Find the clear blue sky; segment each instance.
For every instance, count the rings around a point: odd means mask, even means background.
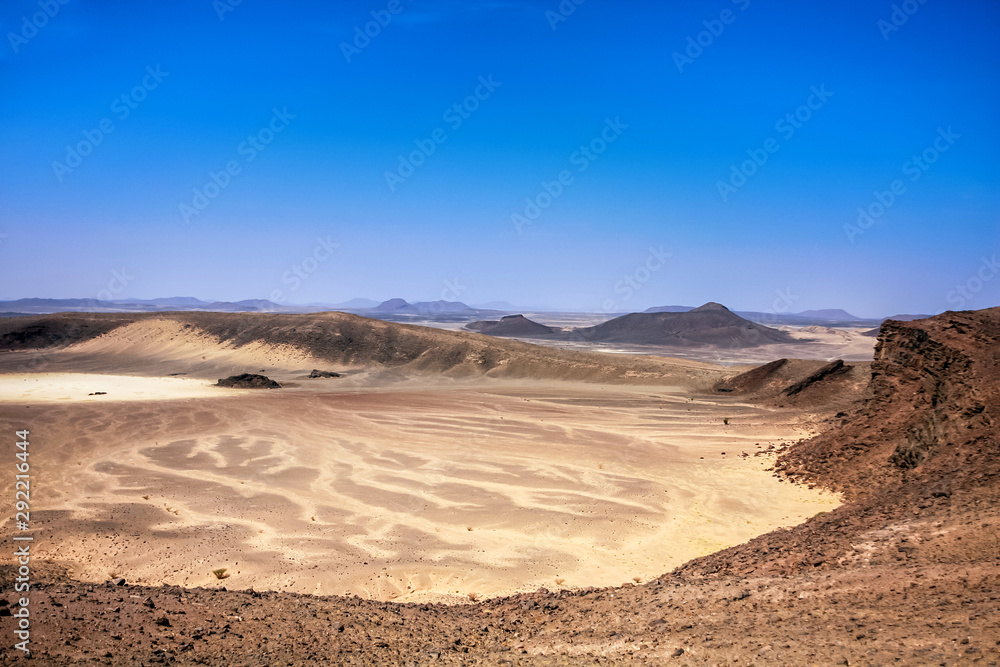
[[[0,5],[0,298],[192,295],[208,299],[276,298],[283,303],[336,302],[355,297],[493,301],[568,309],[640,310],[655,305],[720,301],[737,309],[794,310],[841,307],[864,317],[1000,304],[1000,276],[991,259],[1000,251],[1000,39],[1000,4],[983,0],[910,0],[910,14],[893,14],[893,3],[868,0],[655,2],[586,0],[565,17],[557,0],[243,1],[126,2],[9,0]],[[858,223],[860,207],[879,214],[876,191],[883,192],[884,213]],[[422,150],[411,173],[398,158]],[[548,207],[531,211],[526,198]]]

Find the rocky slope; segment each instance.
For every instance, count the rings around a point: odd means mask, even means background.
[[[853,410],[834,417],[836,428],[788,448],[777,461],[776,472],[796,481],[840,491],[847,502],[838,509],[792,529],[764,535],[748,543],[692,562],[681,568],[686,573],[748,576],[758,573],[786,573],[835,568],[857,563],[946,562],[996,566],[1000,559],[1000,438],[997,429],[1000,409],[1000,307],[982,311],[950,312],[924,320],[884,323],[878,345],[867,399]]]

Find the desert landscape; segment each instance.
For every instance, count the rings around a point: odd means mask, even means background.
[[[1000,131],[1000,2],[911,0],[614,2],[575,0],[369,0],[354,2],[203,0],[170,2],[0,1],[0,146],[0,528],[0,665],[159,667],[469,666],[1000,667]]]
[[[555,349],[502,338],[378,321],[342,313],[303,315],[211,313],[37,315],[0,320],[0,393],[7,430],[31,427],[35,536],[32,559],[38,628],[34,655],[45,663],[312,664],[317,660],[348,664],[541,664],[746,662],[884,664],[890,654],[911,662],[992,662],[1000,653],[995,607],[1000,584],[994,424],[1000,309],[883,325],[874,362],[776,360],[761,366],[728,366],[666,357]],[[244,373],[272,380],[276,388],[222,387],[219,380]],[[930,630],[912,632],[931,607]],[[10,529],[3,538],[5,554],[16,550]],[[949,368],[950,380],[935,380],[935,368]],[[103,630],[83,634],[81,619]]]
[[[726,371],[701,362],[562,354],[517,343],[483,341],[466,334],[447,334],[333,314],[303,318],[182,314],[142,318],[80,342],[48,350],[40,372],[0,374],[5,410],[51,435],[36,449],[45,481],[38,492],[54,504],[35,513],[58,546],[38,554],[63,563],[80,579],[101,582],[123,575],[137,583],[203,586],[218,582],[211,571],[226,566],[228,586],[411,601],[458,601],[534,590],[542,586],[606,586],[652,579],[670,567],[837,506],[836,496],[781,483],[768,473],[774,447],[814,433],[815,422],[795,411],[763,408],[723,395],[706,395]],[[448,375],[373,368],[363,352],[344,366],[344,353],[330,355],[324,340],[297,344],[299,331],[286,330],[290,341],[276,346],[259,340],[226,343],[207,331],[229,330],[238,318],[264,332],[274,321],[319,329],[327,337],[408,335],[427,349],[400,369],[431,364]],[[274,391],[218,387],[214,378],[256,369],[281,385]],[[64,315],[27,322],[21,327],[75,325],[88,317]],[[1,367],[14,371],[36,350],[6,354]],[[310,369],[333,364],[339,378],[310,378]],[[575,362],[575,380],[558,379]],[[491,355],[494,368],[475,368]]]

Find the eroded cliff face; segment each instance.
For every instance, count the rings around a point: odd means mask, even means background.
[[[997,430],[1000,414],[1000,307],[981,311],[948,312],[930,319],[908,322],[888,321],[882,326],[873,362],[869,399],[845,420],[844,426],[792,447],[779,461],[778,468],[796,478],[840,491],[850,500],[898,487],[936,483],[945,491],[955,485],[979,484],[996,479],[998,446]]]
[[[779,530],[686,564],[676,571],[688,575],[781,575],[842,568],[955,563],[995,566],[1000,556],[996,535],[1000,512],[1000,307],[981,311],[952,312],[913,322],[888,321],[882,327],[873,365],[868,398],[843,417],[841,425],[810,440],[792,444],[776,461],[776,474],[843,493],[844,505],[788,530]]]

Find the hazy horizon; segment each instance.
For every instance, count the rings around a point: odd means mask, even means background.
[[[630,310],[611,311],[598,309],[587,311],[576,311],[540,304],[521,304],[499,301],[466,303],[460,300],[448,301],[452,303],[463,303],[473,309],[502,311],[514,309],[524,312],[576,313],[587,314],[619,314],[643,311],[650,308],[669,306],[679,306],[693,309],[717,301],[711,299],[695,304],[654,304]],[[425,303],[439,301],[434,299],[408,299],[404,297],[390,297],[386,299],[376,299],[364,297],[357,297],[339,302],[325,302],[317,301],[301,303],[285,302],[277,305],[292,308],[340,307],[350,310],[364,310],[369,307],[358,305],[347,306],[353,302],[370,302],[372,308],[394,298],[402,298],[410,304]],[[180,299],[196,299],[206,305],[217,303],[237,303],[249,301],[266,300],[255,297],[230,300],[205,298],[189,295],[175,295],[168,297],[151,297],[139,296],[128,298],[115,298],[106,300],[95,297],[73,297],[55,298],[55,300],[96,300],[122,304]],[[826,308],[793,310],[795,309],[754,311],[737,304],[723,304],[731,310],[741,312],[760,312],[765,314],[786,315],[795,315],[800,313],[836,310],[844,310],[856,318],[876,320],[895,315],[935,315],[939,313],[923,313],[896,311],[878,314],[859,314],[834,306]],[[8,298],[0,296],[0,302],[16,301],[20,299],[45,298],[51,297],[28,297]]]
[[[540,0],[379,0],[355,5],[184,0],[168,7],[146,2],[112,6],[15,0],[0,6],[0,59],[7,95],[0,132],[5,150],[0,159],[0,282],[7,297],[148,299],[187,294],[224,300],[268,299],[284,305],[333,304],[360,297],[509,303],[576,312],[630,312],[663,305],[720,302],[734,309],[785,312],[839,308],[863,318],[1000,305],[998,197],[1000,46],[995,39],[1000,7],[987,2],[822,2],[790,8],[749,0],[686,3],[682,6]]]

